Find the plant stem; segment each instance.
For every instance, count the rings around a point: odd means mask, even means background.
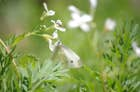
[[[12,63],[14,67],[18,77],[19,79],[19,73],[17,67],[17,66],[13,57],[10,53],[10,50],[2,40],[0,37],[0,44],[2,44],[2,45],[5,49],[8,54],[10,54],[10,58],[12,59]]]

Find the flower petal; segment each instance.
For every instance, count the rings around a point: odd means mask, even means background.
[[[57,30],[53,32],[52,37],[55,39],[59,38],[58,37],[58,35]]]
[[[85,14],[81,16],[81,21],[84,22],[91,22],[92,20],[92,16],[88,15],[89,14]]]
[[[80,15],[77,13],[72,13],[71,15],[72,19],[77,20],[81,19],[80,18]]]
[[[85,32],[89,32],[90,30],[90,26],[89,25],[85,23],[85,24],[80,25],[80,28]]]
[[[63,32],[67,31],[66,30],[65,28],[58,26],[55,27],[55,28],[60,31]]]
[[[105,21],[105,28],[110,31],[113,31],[116,26],[116,22],[113,20],[109,18]]]
[[[70,5],[68,8],[71,12],[76,13],[80,13],[79,9],[77,9],[74,5]]]
[[[80,23],[74,20],[70,20],[68,23],[68,26],[71,28],[76,28],[80,26]]]
[[[61,26],[62,26],[62,21],[61,20],[57,20],[56,23],[57,24]]]
[[[47,13],[48,11],[47,4],[44,2],[43,4],[44,8],[46,11]]]
[[[55,29],[59,30],[60,31],[65,32],[66,30],[63,26],[62,28],[62,24],[61,20],[56,20],[58,21],[51,20],[51,21],[54,25]]]
[[[90,0],[91,7],[96,8],[97,6],[97,0]]]
[[[51,16],[55,15],[55,11],[51,10],[50,9],[47,13],[47,16]]]

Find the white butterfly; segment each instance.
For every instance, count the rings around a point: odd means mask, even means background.
[[[57,53],[57,52],[61,51],[64,55],[66,58],[68,62],[68,65],[73,68],[79,68],[83,65],[82,64],[80,60],[80,57],[73,51],[69,48],[65,46],[59,41],[58,41],[53,44],[52,45],[52,40],[48,40],[49,42],[49,48],[53,53],[53,59]]]
[[[83,65],[82,64],[80,60],[80,57],[73,51],[69,48],[63,45],[60,45],[60,49],[61,49],[65,56],[68,61],[68,65],[73,68],[79,68]]]

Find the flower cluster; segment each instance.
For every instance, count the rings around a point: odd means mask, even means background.
[[[46,34],[42,35],[47,41],[48,39],[49,47],[49,48],[52,53],[57,53],[55,52],[57,48],[63,52],[65,57],[67,58],[68,64],[70,67],[77,68],[81,67],[80,57],[73,51],[69,48],[63,45],[61,41],[59,39],[58,31],[64,32],[67,30],[61,25],[63,24],[61,20],[58,20],[54,21],[56,20],[51,20],[52,24],[53,22],[53,28],[56,30],[51,34],[53,35],[48,35]],[[41,20],[43,20],[46,18],[44,17],[51,16],[55,15],[55,11],[51,10],[48,10],[47,5],[46,3],[43,3],[43,5],[45,9],[45,11],[41,17]],[[86,18],[90,16],[85,15],[82,17],[86,19]],[[41,27],[46,28],[48,28],[44,25]]]
[[[66,30],[66,29],[62,27],[62,23],[61,20],[55,20],[57,21],[52,20],[51,21],[54,25],[55,29],[61,31],[61,32],[65,32]]]

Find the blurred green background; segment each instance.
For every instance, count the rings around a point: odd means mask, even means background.
[[[50,17],[46,23],[46,25],[50,25],[50,19],[54,19],[54,20],[58,19],[62,20],[64,26],[67,30],[65,33],[59,32],[59,36],[62,40],[63,44],[75,51],[81,58],[82,62],[87,65],[94,69],[92,70],[98,70],[98,72],[104,72],[106,67],[104,67],[105,64],[102,58],[101,54],[105,51],[103,43],[102,43],[104,38],[111,35],[111,33],[102,38],[102,32],[101,34],[99,33],[103,31],[105,21],[107,18],[111,18],[115,20],[117,24],[117,28],[121,23],[122,25],[123,20],[132,19],[137,23],[140,24],[140,0],[98,0],[98,3],[96,11],[94,15],[94,22],[97,24],[98,34],[96,30],[91,30],[90,32],[86,33],[77,28],[78,29],[71,29],[67,27],[67,23],[71,18],[70,13],[68,10],[68,6],[70,5],[74,5],[80,10],[86,13],[90,13],[90,7],[89,0],[0,0],[0,38],[5,39],[7,39],[9,36],[14,34],[17,35],[21,34],[25,32],[32,31],[36,26],[40,24],[40,15],[41,17],[43,10],[44,12],[43,2],[47,3],[49,9],[56,11],[56,15],[54,17]],[[38,37],[30,37],[26,39],[22,41],[21,41],[16,50],[21,53],[31,53],[29,54],[34,55],[37,57],[42,61],[50,57],[51,53],[48,47],[48,43],[42,38]],[[92,80],[92,76],[84,70],[83,71],[77,70],[78,71],[73,70],[72,72],[74,76],[78,79],[86,79],[85,83],[86,85],[86,82],[92,83],[88,85],[91,86],[93,81],[94,83],[94,88],[97,90],[94,92],[102,92],[100,87],[102,87],[101,84],[94,80]],[[68,80],[64,85],[70,88],[69,83],[72,80]],[[96,42],[96,38],[100,41],[98,45],[99,46],[94,46]],[[140,34],[138,34],[137,40],[140,44]],[[81,72],[83,73],[78,73]],[[66,88],[61,88],[64,89]],[[75,91],[70,91],[73,92]]]
[[[47,3],[49,9],[56,11],[56,15],[51,19],[61,19],[64,25],[67,29],[67,32],[63,33],[59,33],[61,39],[64,44],[72,49],[77,53],[79,54],[83,61],[92,61],[93,58],[94,60],[93,54],[94,50],[90,50],[93,48],[89,45],[90,43],[86,40],[89,40],[89,36],[94,32],[85,33],[81,31],[79,30],[81,29],[71,29],[67,28],[67,22],[71,19],[70,14],[71,13],[67,10],[69,5],[74,5],[82,11],[86,13],[90,13],[89,12],[90,5],[88,0],[0,0],[0,37],[4,39],[6,39],[9,35],[14,34],[18,35],[24,32],[31,31],[40,23],[40,17],[44,9],[42,3],[45,2]],[[94,15],[94,22],[96,22],[98,30],[102,30],[104,27],[104,23],[107,18],[111,18],[117,21],[117,25],[120,24],[121,20],[124,19],[133,19],[137,22],[136,23],[140,24],[140,0],[98,0],[97,10],[96,11]],[[42,39],[38,37],[29,37],[31,38],[22,41],[18,46],[18,51],[27,52],[29,52],[40,58],[42,60],[46,59],[49,55],[48,51],[48,44]]]

